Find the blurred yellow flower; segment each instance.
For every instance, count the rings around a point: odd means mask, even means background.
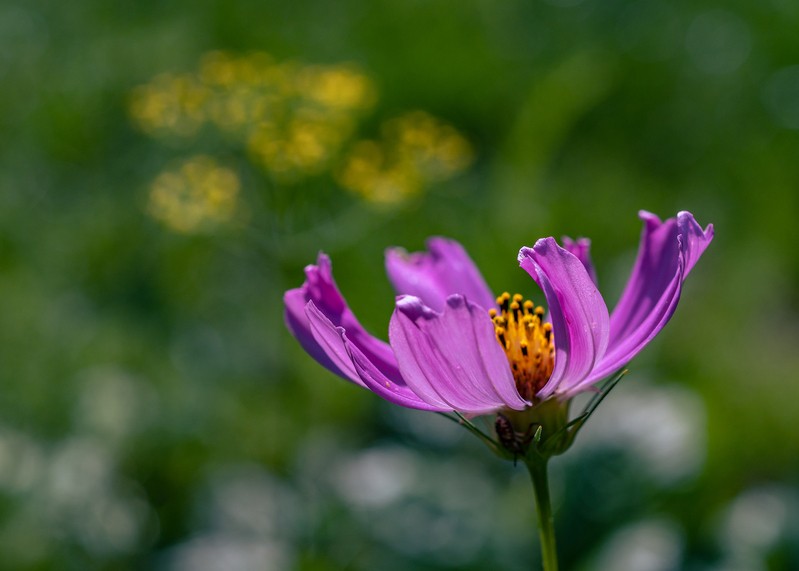
[[[375,89],[370,79],[351,65],[305,65],[295,62],[278,62],[263,51],[241,56],[215,51],[202,57],[197,74],[163,74],[133,91],[129,112],[140,129],[153,136],[194,136],[205,123],[213,125],[246,146],[255,162],[284,182],[300,179],[323,171],[351,135],[358,115],[371,108],[375,100]]]
[[[293,116],[283,124],[262,121],[252,133],[247,144],[248,150],[255,161],[262,165],[277,178],[284,182],[289,182],[307,175],[317,174],[324,171],[353,130],[355,122],[343,117],[335,121],[329,116],[322,116],[307,113]]]
[[[298,92],[304,94],[309,99],[331,110],[348,110],[369,109],[374,103],[375,95],[374,88],[370,80],[355,68],[344,65],[327,67],[315,66],[308,66],[299,71],[296,78],[296,84]]]
[[[337,180],[344,187],[369,201],[379,204],[391,204],[400,202],[420,192],[426,185],[448,179],[469,166],[473,159],[473,151],[467,140],[454,128],[424,112],[415,111],[383,123],[381,141],[361,141],[354,145],[338,171]]]
[[[246,150],[251,161],[282,185],[331,171],[340,185],[371,204],[395,205],[423,191],[427,186],[448,179],[468,167],[474,159],[471,144],[453,127],[422,111],[414,111],[383,123],[379,139],[354,142],[344,156],[341,152],[352,138],[360,118],[376,103],[376,89],[371,79],[353,65],[309,65],[294,61],[279,61],[263,51],[240,55],[214,50],[202,56],[195,73],[161,74],[132,92],[129,111],[137,127],[153,137],[196,137],[204,127],[223,133],[225,140]],[[231,218],[239,185],[235,174],[214,164],[207,156],[189,160],[182,168],[161,174],[153,184],[149,210],[160,220],[177,231],[192,232]],[[196,172],[209,176],[204,183]]]
[[[130,106],[131,115],[141,130],[153,135],[169,133],[181,136],[193,136],[207,118],[207,105],[211,95],[211,91],[190,74],[161,74],[145,85],[138,87],[133,91]]]
[[[192,233],[211,229],[231,220],[236,213],[240,183],[235,172],[218,164],[214,159],[202,155],[191,158],[172,170],[168,170],[158,175],[151,186],[149,197],[148,210],[152,216],[173,230],[183,233]]]

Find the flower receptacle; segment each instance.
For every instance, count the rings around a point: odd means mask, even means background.
[[[568,429],[570,400],[561,400],[554,397],[540,402],[533,406],[520,411],[505,410],[497,414],[495,426],[498,440],[502,447],[515,459],[520,456],[524,458],[537,457],[547,458],[565,452],[571,444],[573,436]]]
[[[502,456],[515,460],[521,457],[526,463],[546,461],[553,456],[560,455],[570,448],[577,434],[601,402],[627,372],[623,370],[605,383],[589,402],[581,413],[573,419],[569,420],[569,411],[571,399],[561,399],[556,396],[548,398],[520,411],[507,409],[496,414],[495,430],[499,446],[497,452]]]

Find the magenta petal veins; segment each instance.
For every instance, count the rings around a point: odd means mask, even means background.
[[[410,387],[425,400],[430,399],[431,404],[442,402],[461,412],[480,414],[506,407],[520,410],[531,404],[521,398],[515,388],[505,355],[496,341],[491,320],[485,310],[458,295],[449,297],[443,312],[438,313],[426,307],[419,298],[404,296],[399,297],[389,329],[389,336],[400,366],[400,371]]]

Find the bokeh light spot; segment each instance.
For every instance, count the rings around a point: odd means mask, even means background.
[[[365,199],[376,204],[396,204],[417,194],[427,185],[448,179],[469,166],[473,159],[473,151],[467,140],[453,127],[424,112],[414,111],[383,123],[382,136],[379,141],[367,140],[354,144],[339,171],[337,179],[342,186]]]
[[[732,73],[739,69],[748,57],[751,49],[751,36],[748,25],[736,15],[726,10],[712,10],[700,14],[694,19],[689,28],[686,37],[686,48],[690,57],[698,69],[710,75],[724,75]]]
[[[764,103],[774,119],[780,126],[791,129],[799,129],[799,65],[793,65],[781,69],[774,73],[767,81],[763,90]]]

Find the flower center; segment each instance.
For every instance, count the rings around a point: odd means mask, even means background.
[[[489,314],[493,321],[497,340],[504,349],[514,377],[518,391],[522,397],[532,402],[536,393],[545,385],[552,373],[554,365],[554,349],[551,324],[543,322],[544,308],[524,299],[519,293],[512,296],[506,292],[496,299],[500,311],[490,309]]]

